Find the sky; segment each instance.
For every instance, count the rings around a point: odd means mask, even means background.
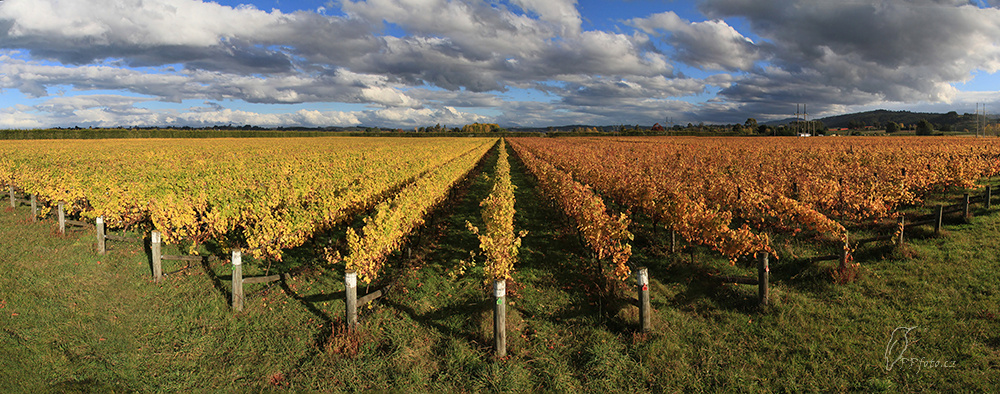
[[[265,127],[367,126],[409,128],[439,124],[454,127],[476,122],[497,123],[507,128],[571,125],[742,123],[749,117],[762,121],[792,117],[799,103],[807,106],[810,118],[877,109],[971,113],[982,102],[991,113],[1000,111],[1000,0],[701,0],[336,0],[0,0],[0,128],[255,125]]]

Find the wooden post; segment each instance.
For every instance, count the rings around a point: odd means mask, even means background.
[[[901,215],[899,218],[898,227],[899,233],[897,243],[897,247],[903,247],[904,237],[905,219],[905,215]]]
[[[671,231],[671,254],[677,253],[676,252],[677,243],[676,236],[676,231],[672,230]]]
[[[159,282],[162,278],[162,270],[161,233],[154,229],[151,233],[151,242],[150,246],[152,257],[152,265],[154,281]]]
[[[963,220],[967,220],[970,216],[970,195],[969,193],[965,193],[963,197]]]
[[[95,221],[96,234],[97,240],[97,253],[101,255],[106,253],[105,225],[103,217],[98,217]]]
[[[506,293],[506,280],[494,281],[494,291],[496,299],[496,304],[494,312],[494,325],[495,347],[497,357],[501,358],[506,356],[506,331],[505,327],[506,315],[506,303],[505,299]]]
[[[65,225],[66,227],[65,219],[65,215],[64,202],[59,201],[58,206],[58,210],[59,230],[60,234],[65,234]]]
[[[991,209],[992,189],[990,185],[985,186],[985,206],[986,210],[990,210]]]
[[[943,218],[943,214],[944,206],[942,205],[938,205],[936,212],[936,217],[934,230],[935,234],[939,234],[942,226]]]
[[[353,332],[356,328],[358,324],[357,303],[357,274],[356,270],[346,270],[344,279],[345,283],[346,305],[346,313],[347,327],[349,332]]]
[[[758,290],[760,302],[761,305],[768,305],[769,289],[768,283],[769,279],[769,254],[766,252],[760,252],[758,258]]]
[[[648,271],[646,267],[640,267],[637,272],[637,277],[640,327],[642,332],[647,332],[651,330],[650,317],[650,299],[649,290]]]
[[[231,263],[232,261],[232,306],[234,311],[238,312],[242,312],[244,299],[243,288],[242,265],[241,249],[234,249],[232,252]]]
[[[849,235],[845,235],[845,241],[842,248],[840,255],[839,266],[840,269],[845,269],[848,263],[850,256],[850,250]]]
[[[32,213],[32,220],[33,222],[37,222],[38,217],[37,196],[38,195],[32,194],[30,198],[30,202]]]
[[[12,208],[16,207],[13,186],[8,185],[8,189],[9,193],[10,204]]]

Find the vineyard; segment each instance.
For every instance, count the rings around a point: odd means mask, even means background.
[[[798,140],[792,139],[652,139],[632,138],[609,142],[602,139],[513,139],[514,146],[520,146],[633,210],[640,212],[692,242],[710,247],[733,260],[759,252],[774,253],[767,233],[811,231],[837,239],[847,237],[845,226],[896,216],[900,207],[919,204],[930,195],[942,193],[949,188],[976,189],[979,180],[993,176],[1000,172],[1000,145],[964,138],[916,142],[903,139]]]
[[[214,333],[223,327],[260,346],[262,371],[228,371],[247,378],[199,387],[283,387],[312,390],[416,389],[431,390],[613,390],[628,385],[641,391],[714,390],[733,385],[756,390],[862,390],[979,387],[977,375],[997,373],[996,312],[997,256],[991,253],[955,265],[932,287],[913,287],[912,274],[888,262],[940,255],[946,241],[994,245],[966,239],[969,202],[990,206],[989,180],[1000,173],[1000,146],[992,140],[965,138],[698,138],[672,137],[486,138],[291,138],[287,139],[125,140],[63,140],[7,141],[0,148],[0,181],[10,193],[11,215],[25,216],[17,201],[37,206],[29,220],[4,219],[4,226],[43,230],[47,218],[58,212],[88,227],[94,222],[102,244],[105,228],[147,242],[155,229],[155,246],[116,244],[104,256],[94,253],[92,227],[66,233],[85,240],[82,248],[62,247],[33,259],[16,252],[30,247],[6,239],[0,245],[0,261],[34,261],[4,267],[0,307],[7,311],[58,289],[32,290],[55,255],[115,277],[98,292],[113,293],[114,282],[134,293],[155,293],[163,316],[126,319],[141,326],[191,326],[222,347],[218,351],[202,348],[186,356],[208,362],[234,351],[253,358],[253,351]],[[886,331],[909,323],[905,301],[925,291],[945,291],[958,316],[928,306],[915,315],[934,330],[922,340],[929,357],[957,358],[965,370],[883,370]],[[967,194],[961,226],[945,237],[906,228],[909,245],[903,246],[903,225],[946,199]],[[133,383],[104,389],[190,389],[183,378],[118,376],[83,369],[72,373],[107,383],[119,379]],[[183,255],[211,255],[187,270],[151,285],[148,264],[158,264],[161,237],[164,247]],[[139,371],[158,365],[212,375],[215,368],[149,359],[141,344],[130,343],[135,350],[115,349],[115,357]],[[775,287],[760,306],[750,289],[718,283],[727,275],[755,275],[772,272]],[[801,346],[781,339],[791,323],[827,340],[821,354],[801,354]],[[1,348],[12,349],[30,333],[45,337],[15,311]],[[172,346],[190,347],[179,333],[161,339],[146,335],[159,355]],[[861,327],[849,317],[877,308],[882,297],[894,305]],[[731,363],[750,369],[751,381],[736,382],[724,372]],[[956,327],[967,335],[959,348],[948,346],[945,333]],[[842,251],[837,268],[814,263],[831,250]],[[769,371],[755,370],[780,354],[792,364]],[[837,351],[858,365],[818,365]],[[242,275],[269,274],[273,266],[295,270],[266,280]],[[828,322],[852,327],[856,334],[829,332]],[[834,276],[849,260],[858,277]],[[799,382],[782,378],[816,371],[816,377]],[[131,339],[117,320],[110,331]],[[238,257],[240,250],[253,258],[244,269]],[[86,250],[67,259],[62,250]],[[251,286],[244,305],[242,283]],[[750,263],[765,258],[758,273]],[[331,375],[346,368],[353,377]],[[974,220],[998,221],[991,214]],[[731,341],[741,351],[724,350]]]
[[[50,203],[67,202],[70,212],[92,220],[101,216],[110,227],[143,226],[160,230],[167,244],[191,239],[192,249],[205,240],[219,240],[236,247],[244,247],[255,256],[281,260],[281,250],[300,245],[319,230],[341,224],[355,213],[368,210],[405,185],[429,173],[433,177],[445,172],[452,178],[433,180],[446,188],[455,179],[454,172],[468,171],[493,141],[489,139],[454,139],[444,143],[439,139],[398,140],[357,138],[322,139],[207,140],[144,140],[48,141],[8,141],[0,151],[0,180]],[[379,254],[365,249],[362,253]]]

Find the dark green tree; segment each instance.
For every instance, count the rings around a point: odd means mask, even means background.
[[[916,127],[916,135],[931,135],[934,131],[933,125],[929,121],[925,119],[921,119]]]
[[[886,133],[895,133],[899,131],[900,127],[898,123],[894,122],[888,122],[886,125],[885,129]]]

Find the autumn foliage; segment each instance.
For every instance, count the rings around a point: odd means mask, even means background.
[[[515,201],[514,192],[515,186],[511,183],[510,168],[506,146],[502,138],[498,145],[499,153],[495,169],[494,181],[491,193],[481,202],[482,212],[482,218],[485,224],[485,230],[481,231],[470,223],[466,222],[468,228],[477,235],[480,242],[480,248],[486,257],[486,274],[491,281],[497,281],[510,279],[516,262],[522,238],[528,233],[524,232],[515,233],[514,227]]]
[[[839,240],[847,236],[844,223],[856,224],[896,215],[896,210],[902,206],[919,203],[928,195],[950,188],[972,189],[980,179],[1000,173],[1000,146],[995,141],[967,138],[726,138],[630,137],[608,138],[593,137],[566,139],[527,138],[511,139],[511,144],[570,174],[577,181],[592,186],[603,195],[644,214],[693,243],[711,247],[733,260],[762,251],[771,251],[769,232],[799,233],[804,231],[828,235]]]
[[[556,202],[565,215],[571,218],[576,224],[581,236],[589,248],[599,260],[609,259],[613,265],[611,276],[621,280],[627,279],[631,271],[628,263],[632,250],[628,242],[634,238],[628,230],[630,221],[627,214],[622,213],[615,215],[609,213],[602,198],[596,194],[592,188],[574,180],[572,176],[556,168],[532,153],[521,144],[522,139],[512,139],[511,144],[528,169],[538,180],[541,187],[548,196]]]
[[[470,156],[489,148],[496,139],[442,139],[322,138],[72,140],[4,141],[0,146],[0,184],[12,185],[48,204],[65,201],[70,211],[91,220],[102,215],[109,227],[146,226],[159,230],[168,244],[190,239],[196,244],[212,239],[235,244],[257,257],[281,259],[282,250],[298,246],[323,229],[343,224],[352,215],[371,209],[414,180],[460,158],[467,164]]]

